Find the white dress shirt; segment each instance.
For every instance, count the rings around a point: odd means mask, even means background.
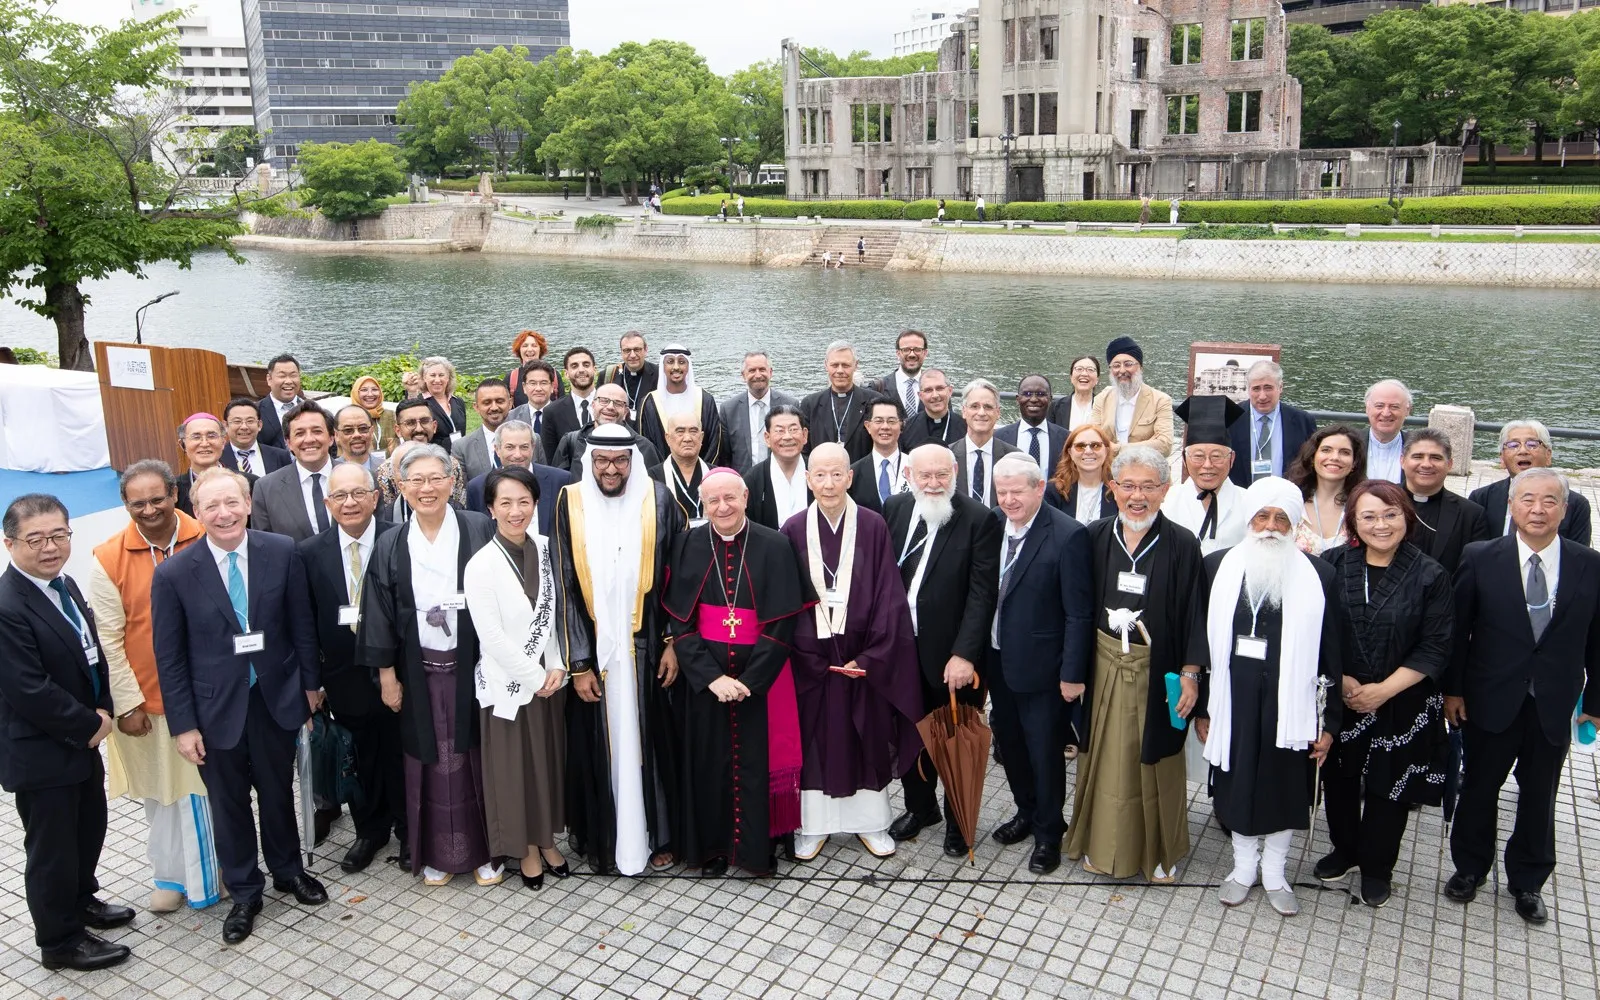
[[[407,542],[412,564],[412,589],[415,603],[420,645],[424,648],[444,651],[456,649],[458,633],[456,610],[444,610],[449,631],[429,625],[426,619],[428,609],[437,607],[461,595],[462,589],[458,582],[459,527],[454,512],[447,511],[435,540],[429,542],[415,517],[409,522]]]
[[[347,598],[353,600],[358,591],[360,582],[369,567],[376,533],[376,517],[370,519],[364,532],[359,538],[350,536],[342,526],[338,526],[340,556],[347,589]],[[357,544],[361,559],[361,572],[359,576],[352,571],[349,547],[353,543]]]
[[[805,462],[803,456],[797,458],[793,477],[786,477],[775,459],[769,465],[769,474],[778,521],[780,527],[795,514],[807,508],[807,490]]]
[[[749,414],[751,464],[756,464],[766,459],[770,452],[764,438],[766,413],[770,413],[772,402],[770,389],[767,395],[758,399],[747,390],[747,410]]]
[[[1403,451],[1403,435],[1398,432],[1388,444],[1381,443],[1369,430],[1366,476],[1369,479],[1381,479],[1399,484],[1404,482],[1401,462]]]
[[[983,496],[980,500],[985,506],[993,506],[993,436],[981,446],[974,443],[969,435],[966,439],[967,451],[967,496],[972,497],[972,485],[974,481],[974,472],[978,458],[982,456],[984,465]]]
[[[914,415],[921,410],[920,399],[920,371],[915,375],[909,375],[902,369],[897,369],[894,378],[894,387],[897,400],[905,407],[907,399],[906,390],[907,383],[911,384],[911,404],[906,410],[906,417]]]
[[[259,441],[257,441],[248,449],[241,449],[230,442],[228,446],[233,451],[238,468],[243,471],[245,467],[247,455],[250,461],[250,472],[259,477],[265,473],[264,462]]]
[[[1560,569],[1561,540],[1559,535],[1542,550],[1538,551],[1548,594],[1552,604],[1552,613],[1558,588]],[[1517,539],[1521,582],[1526,598],[1527,577],[1529,566],[1529,560],[1535,552],[1518,532]]]
[[[1025,536],[1036,521],[1039,514],[1037,510],[1034,516],[1019,528],[1007,518],[1000,549],[1000,579],[1002,588],[1004,587],[1006,574],[1021,556],[1026,545],[1025,540],[1017,546],[1011,561],[1006,558],[1011,539]],[[998,601],[991,629],[991,648],[1001,649],[999,635],[1000,609]]]
[[[1139,394],[1135,394],[1132,398],[1124,398],[1118,391],[1116,397],[1115,421],[1116,425],[1115,431],[1118,442],[1124,444],[1128,443]]]
[[[315,534],[318,524],[317,505],[312,498],[312,486],[311,475],[316,474],[321,476],[320,484],[324,499],[328,492],[328,478],[334,465],[331,459],[325,458],[322,467],[318,469],[309,469],[296,460],[295,465],[299,479],[302,496],[311,529]],[[326,507],[323,513],[326,517]]]
[[[909,490],[909,485],[901,476],[901,470],[904,454],[897,449],[890,455],[880,454],[875,447],[871,455],[871,469],[873,490],[877,489],[880,475],[886,460],[888,464],[889,491],[891,496]]]
[[[1026,419],[1020,419],[1017,424],[1017,447],[1024,455],[1031,458],[1030,450],[1034,439],[1034,433],[1037,429],[1038,449],[1039,455],[1038,464],[1042,474],[1046,474],[1049,467],[1051,445],[1047,421],[1042,421],[1037,425],[1030,424]]]
[[[499,467],[498,457],[495,448],[495,431],[485,426],[481,428],[490,462],[490,469],[492,470]]]

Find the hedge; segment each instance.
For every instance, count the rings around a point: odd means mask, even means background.
[[[405,397],[400,377],[407,372],[417,371],[421,358],[420,345],[413,344],[410,353],[390,357],[368,364],[344,366],[317,373],[307,373],[302,380],[304,389],[348,396],[357,377],[371,375],[380,382],[386,401],[395,402]],[[456,396],[470,401],[478,386],[487,376],[457,371]]]
[[[568,191],[574,195],[582,195],[584,188],[582,179],[562,181],[539,180],[495,179],[493,189],[496,194],[562,194],[563,183],[568,185]],[[458,191],[478,191],[478,181],[476,177],[462,180],[446,179],[434,181],[430,186],[436,190]],[[593,186],[599,194],[621,194],[619,186],[614,184],[606,185],[604,191],[599,184]]]
[[[745,214],[781,218],[821,215],[827,218],[854,219],[900,219],[904,217],[905,203],[897,200],[793,201],[783,199],[745,198]],[[704,195],[700,197],[682,197],[663,201],[662,212],[667,215],[706,216],[716,215],[725,196],[718,195]],[[729,211],[734,212],[734,202],[729,198]]]
[[[1483,225],[1600,225],[1600,195],[1539,195],[1489,196],[1485,195],[1406,199],[1401,206],[1400,222],[1408,224]]]
[[[1140,209],[1140,202],[1091,200],[1056,203],[1013,202],[990,210],[991,218],[1045,222],[1071,221],[1090,222],[1137,222]],[[1152,202],[1152,220],[1161,219],[1165,208]]]
[[[910,220],[932,219],[937,217],[938,199],[926,199],[907,203],[904,218]],[[978,221],[974,202],[946,200],[945,220]],[[998,217],[991,209],[987,214],[991,220]]]
[[[1180,207],[1180,222],[1205,222],[1221,224],[1249,224],[1264,225],[1272,222],[1306,224],[1336,224],[1359,223],[1369,225],[1387,225],[1394,214],[1383,199],[1368,199],[1318,198],[1292,201],[1247,201],[1183,202]]]
[[[780,197],[786,195],[787,187],[786,183],[769,183],[769,184],[735,185],[733,190],[737,194],[741,194],[747,197]]]

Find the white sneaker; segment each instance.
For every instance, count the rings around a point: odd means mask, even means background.
[[[796,833],[794,841],[794,854],[797,860],[804,861],[815,860],[827,839],[826,835],[808,835]]]
[[[432,887],[444,886],[452,880],[454,874],[441,871],[429,866],[424,866],[422,873],[425,885]]]
[[[500,884],[504,878],[504,868],[491,862],[478,867],[475,871],[475,878],[479,886],[491,886]]]
[[[896,850],[896,843],[886,830],[870,833],[864,833],[858,834],[859,839],[867,850],[876,857],[885,858],[892,856]]]

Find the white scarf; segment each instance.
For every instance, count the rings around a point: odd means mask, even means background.
[[[1322,585],[1307,555],[1293,550],[1284,576],[1281,647],[1279,651],[1278,707],[1275,745],[1281,749],[1305,750],[1321,735],[1317,732],[1316,701],[1320,644],[1325,603]],[[1244,554],[1235,547],[1224,556],[1212,586],[1207,621],[1211,665],[1208,704],[1210,727],[1204,750],[1205,760],[1225,771],[1231,770],[1232,695],[1230,666],[1236,639],[1234,616],[1244,581]],[[1293,528],[1304,516],[1300,490],[1280,477],[1265,477],[1245,490],[1246,521],[1268,506],[1285,511]]]
[[[536,545],[539,556],[539,596],[522,650],[526,657],[513,664],[504,664],[488,656],[480,656],[475,676],[476,698],[481,706],[490,708],[497,718],[513,720],[518,708],[529,703],[545,682],[545,675],[551,669],[563,669],[558,650],[548,644],[553,616],[554,576],[549,548],[543,537],[530,532],[525,543]],[[513,578],[521,567],[510,564],[510,556],[506,555],[507,566]],[[548,660],[545,655],[548,650],[552,655]],[[490,545],[499,548],[497,542]]]
[[[813,501],[807,512],[807,553],[811,582],[820,599],[814,609],[818,638],[828,638],[843,633],[846,626],[854,558],[857,523],[857,504],[847,496],[843,520],[843,530],[838,568],[834,578],[834,593],[838,602],[838,608],[830,608],[827,596],[820,542],[820,504]]]

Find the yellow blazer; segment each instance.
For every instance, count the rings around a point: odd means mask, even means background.
[[[1175,440],[1172,397],[1145,384],[1141,389],[1136,399],[1128,443],[1146,444],[1156,449],[1164,456],[1171,456]],[[1101,391],[1095,399],[1093,407],[1093,419],[1105,432],[1111,442],[1113,457],[1120,449],[1116,434],[1116,417],[1117,395],[1116,386],[1112,385]]]

